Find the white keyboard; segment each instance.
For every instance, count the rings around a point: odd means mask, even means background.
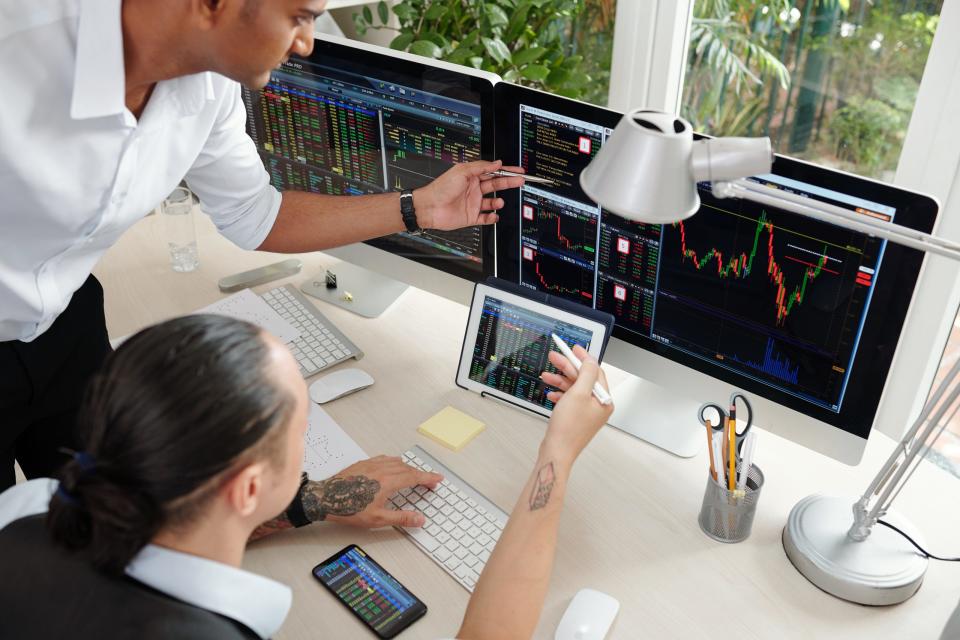
[[[291,285],[287,285],[269,290],[261,296],[281,317],[301,332],[299,337],[288,345],[299,365],[301,374],[305,378],[350,358],[361,359],[364,353],[330,321],[314,307],[301,292]]]
[[[444,479],[434,492],[422,486],[403,489],[392,497],[391,501],[395,508],[421,511],[427,519],[424,528],[400,528],[429,556],[467,590],[472,593],[477,580],[485,565],[508,520],[507,514],[421,448],[416,446],[403,454],[405,463],[417,468],[442,474]]]

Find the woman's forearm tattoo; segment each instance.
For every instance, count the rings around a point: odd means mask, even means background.
[[[327,515],[349,516],[363,511],[374,499],[381,487],[378,481],[362,476],[343,477],[336,476],[322,481],[310,481],[304,486],[301,497],[304,513],[311,522],[323,521]]]
[[[555,476],[553,463],[549,462],[541,467],[537,473],[537,476],[532,489],[529,501],[529,506],[531,511],[537,510],[546,506],[550,498],[551,493],[555,483]]]

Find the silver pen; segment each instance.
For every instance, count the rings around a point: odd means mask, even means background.
[[[552,185],[556,184],[553,180],[549,179],[506,170],[498,170],[485,174],[490,176],[505,177],[523,177],[526,182],[541,184]]]

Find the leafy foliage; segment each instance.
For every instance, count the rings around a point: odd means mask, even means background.
[[[853,161],[867,170],[874,171],[889,163],[891,159],[895,163],[906,125],[901,112],[881,100],[870,99],[862,101],[851,102],[834,113],[829,125],[836,147],[837,158]]]
[[[358,33],[363,34],[369,29],[385,29],[398,31],[390,46],[395,49],[465,65],[499,74],[506,80],[575,98],[597,97],[595,88],[597,76],[609,78],[609,51],[605,61],[578,53],[578,49],[585,42],[612,50],[612,39],[608,32],[605,45],[602,37],[598,45],[577,32],[578,20],[590,14],[587,0],[402,0],[391,6],[383,0],[377,4],[376,18],[369,7],[353,16]],[[400,28],[390,26],[390,12],[396,16]],[[610,0],[599,0],[599,4],[605,7],[613,4]],[[601,97],[606,101],[605,85]]]

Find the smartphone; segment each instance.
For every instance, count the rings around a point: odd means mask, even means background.
[[[312,569],[313,575],[380,638],[385,639],[394,637],[428,612],[426,605],[410,592],[357,545],[349,545]]]

